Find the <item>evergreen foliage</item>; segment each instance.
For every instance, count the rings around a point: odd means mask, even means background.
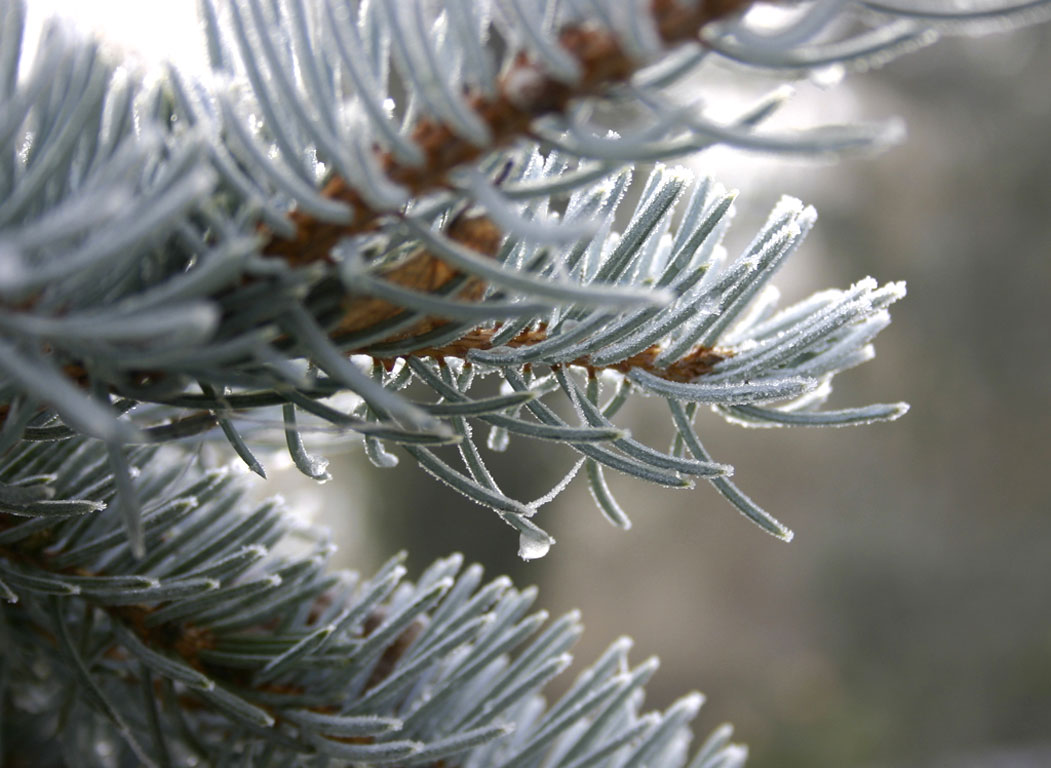
[[[725,123],[682,99],[683,82],[703,82],[705,67],[731,65],[796,79],[824,66],[862,70],[950,31],[1001,28],[1047,16],[1047,0],[955,11],[946,6],[822,0],[800,4],[774,32],[742,22],[748,1],[414,0],[203,0],[200,7],[213,73],[202,80],[171,69],[148,81],[127,73],[108,51],[58,21],[48,26],[32,62],[22,59],[24,3],[0,0],[0,593],[8,601],[0,615],[0,753],[17,765],[371,765],[730,768],[746,758],[725,725],[692,750],[688,725],[703,699],[691,693],[661,713],[641,714],[642,688],[656,661],[631,666],[621,638],[550,706],[538,692],[567,665],[579,618],[527,613],[535,595],[450,556],[410,583],[397,557],[370,578],[325,569],[332,547],[324,531],[297,522],[278,501],[251,503],[231,469],[205,467],[192,448],[219,435],[253,472],[266,476],[255,451],[276,425],[297,468],[312,478],[327,479],[325,463],[305,446],[319,427],[361,442],[378,468],[406,458],[515,528],[522,558],[541,557],[554,541],[533,518],[581,470],[604,517],[625,529],[631,522],[605,483],[608,469],[672,488],[707,480],[748,519],[786,541],[792,532],[747,497],[703,445],[692,421],[700,404],[743,426],[848,425],[898,418],[904,403],[822,411],[834,374],[872,358],[872,342],[905,288],[866,279],[780,309],[771,278],[816,222],[814,209],[785,197],[740,254],[723,247],[736,194],[667,162],[717,144],[784,153],[835,153],[877,148],[900,133],[894,123],[772,132],[762,125],[789,95],[779,89]],[[503,450],[511,436],[567,445],[580,455],[555,489],[531,502],[507,496],[485,464],[485,450]],[[668,450],[641,443],[614,420],[625,401],[650,394],[669,408]]]

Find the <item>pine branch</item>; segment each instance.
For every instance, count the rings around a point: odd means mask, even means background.
[[[692,381],[710,371],[714,365],[733,353],[728,350],[717,352],[708,348],[696,348],[664,367],[655,364],[661,348],[654,343],[642,351],[609,365],[594,365],[585,355],[569,361],[567,365],[585,367],[593,376],[605,369],[626,373],[637,368],[660,378],[682,382]],[[423,294],[435,294],[462,275],[425,248],[416,252],[395,267],[382,273],[382,279],[400,287]],[[378,298],[363,298],[349,293],[343,303],[343,315],[330,334],[338,345],[343,337],[366,331],[405,312],[403,307]],[[450,240],[490,257],[495,257],[504,237],[488,217],[461,215],[453,219],[444,233]],[[466,360],[472,351],[486,351],[493,348],[492,341],[502,327],[498,324],[491,328],[482,327],[469,330],[456,340],[438,347],[422,346],[409,352],[410,356],[436,359],[455,358]],[[382,339],[380,344],[426,336],[445,327],[453,327],[448,320],[429,316],[408,329]],[[528,347],[550,339],[543,321],[533,327],[525,328],[499,346],[513,348]],[[475,301],[481,299],[488,286],[476,278],[466,278],[452,296],[459,300]],[[399,357],[372,356],[390,370]],[[369,354],[369,347],[349,349],[348,354]]]
[[[0,462],[0,591],[8,603],[3,610],[5,658],[14,662],[0,682],[0,697],[16,692],[56,709],[64,697],[68,721],[52,733],[38,726],[39,737],[71,748],[85,739],[110,749],[82,751],[76,765],[104,765],[107,754],[146,765],[176,765],[191,757],[218,765],[224,749],[236,763],[291,765],[315,756],[361,765],[485,766],[506,768],[560,755],[563,765],[679,767],[700,695],[688,695],[665,713],[638,714],[642,686],[657,667],[654,658],[633,669],[626,662],[630,644],[619,640],[547,711],[537,691],[566,667],[581,628],[575,611],[547,625],[545,611],[526,615],[536,590],[517,591],[504,576],[483,585],[480,566],[463,567],[458,555],[436,562],[412,584],[397,556],[369,580],[323,568],[333,549],[324,533],[294,520],[275,503],[246,504],[240,483],[227,472],[181,471],[154,448],[136,450],[130,458],[140,490],[149,493],[153,505],[144,523],[149,553],[138,560],[108,506],[113,504],[115,482],[97,441],[73,440],[21,446]],[[703,746],[691,766],[724,766],[745,755],[723,727]],[[46,668],[53,678],[72,671],[62,690],[50,690],[37,674]]]
[[[15,59],[8,62],[10,138],[29,147],[15,158],[12,193],[0,209],[0,291],[9,305],[0,314],[4,420],[0,447],[82,433],[104,439],[119,470],[121,445],[199,435],[218,426],[247,465],[262,474],[232,403],[253,409],[276,407],[295,464],[313,478],[325,473],[304,445],[297,413],[361,435],[368,455],[384,467],[395,461],[382,442],[400,445],[421,467],[497,513],[520,532],[528,552],[544,552],[552,540],[530,520],[537,506],[507,497],[490,476],[461,417],[488,422],[498,447],[509,433],[567,444],[583,455],[595,496],[616,525],[625,524],[601,478],[602,466],[677,488],[707,477],[747,516],[783,539],[791,533],[728,484],[730,468],[710,460],[687,422],[676,418],[677,456],[637,443],[610,420],[624,396],[640,389],[679,405],[700,402],[743,424],[850,424],[900,416],[902,404],[819,413],[834,374],[873,356],[869,342],[889,320],[886,309],[904,290],[864,280],[847,290],[823,293],[777,314],[768,281],[815,223],[813,210],[785,200],[741,255],[730,259],[720,250],[733,198],[706,180],[691,190],[687,173],[660,166],[642,182],[642,197],[622,233],[614,225],[633,162],[680,155],[719,142],[780,151],[825,151],[872,145],[883,132],[849,127],[775,135],[754,130],[783,97],[764,100],[727,126],[669,101],[664,91],[703,60],[705,49],[687,47],[669,58],[666,46],[743,4],[654,4],[647,19],[596,3],[582,16],[567,4],[540,21],[514,0],[492,19],[459,11],[434,16],[420,4],[363,4],[353,19],[332,4],[228,2],[224,19],[204,0],[214,66],[231,77],[210,89],[172,72],[151,92],[120,78],[92,45],[59,40],[20,78]],[[879,20],[883,36],[809,45],[849,4],[819,3],[775,36],[759,36],[739,24],[702,32],[707,47],[765,67],[801,61],[867,62],[896,52],[903,37]],[[587,94],[646,108],[649,124],[633,135],[605,138],[580,110],[559,112]],[[298,267],[259,248],[260,225],[272,242],[299,242],[303,232],[327,255]],[[614,374],[615,399],[593,411],[568,369],[583,367],[598,398],[603,373]],[[499,376],[518,399],[468,394],[476,374]],[[541,399],[556,390],[578,407],[578,423],[565,421]],[[354,189],[368,216],[323,191],[326,181]],[[541,142],[489,150],[527,124]],[[398,392],[415,380],[440,400],[411,403]],[[399,114],[388,113],[384,94],[393,84],[407,92]],[[76,115],[81,122],[50,133],[31,130],[57,121],[56,115]],[[358,396],[348,412],[322,401],[341,390]],[[128,498],[121,509],[135,536],[140,503]],[[431,449],[458,443],[462,470]],[[491,48],[502,49],[503,76],[489,76]],[[11,40],[21,37],[20,3],[11,3]],[[347,358],[371,357],[371,373]]]
[[[873,357],[872,343],[905,288],[866,279],[780,309],[770,280],[816,222],[814,210],[786,197],[739,255],[722,246],[735,198],[712,181],[661,165],[633,177],[633,169],[721,144],[787,153],[839,152],[878,146],[894,135],[883,126],[843,126],[777,133],[759,127],[786,97],[780,90],[726,124],[672,98],[669,88],[713,57],[794,76],[820,66],[867,67],[960,27],[1025,21],[1051,9],[1047,0],[969,11],[899,7],[887,2],[816,2],[773,33],[737,20],[748,0],[621,2],[380,2],[201,0],[215,81],[190,81],[173,69],[147,88],[65,25],[49,26],[33,63],[20,61],[25,2],[0,0],[0,596],[7,603],[0,615],[0,735],[45,765],[281,765],[312,763],[459,768],[737,768],[747,755],[722,726],[689,759],[687,726],[702,698],[689,693],[662,713],[639,714],[641,691],[657,662],[628,666],[628,642],[618,641],[550,708],[538,692],[566,666],[581,626],[575,612],[548,624],[544,612],[527,615],[535,594],[448,557],[410,583],[397,557],[370,579],[327,570],[328,534],[290,518],[277,501],[251,504],[230,472],[204,470],[182,446],[157,444],[219,431],[250,470],[265,474],[250,446],[275,424],[296,467],[314,479],[329,476],[303,439],[314,428],[357,435],[374,465],[389,468],[403,455],[516,529],[522,558],[541,557],[553,543],[535,514],[581,473],[610,524],[631,526],[604,479],[608,469],[671,488],[706,480],[749,520],[783,540],[793,533],[740,491],[703,445],[693,422],[700,404],[743,426],[839,426],[898,418],[904,403],[821,411],[836,374]],[[510,435],[558,443],[581,455],[554,488],[530,502],[509,497],[489,469],[471,428],[489,426],[489,448],[502,451]],[[665,400],[672,446],[667,451],[639,442],[613,419],[639,391]],[[589,110],[610,105],[639,110],[638,123],[616,136]],[[634,211],[618,211],[631,184],[641,186]],[[498,395],[478,385],[488,375],[502,384]]]
[[[764,331],[774,301],[751,313],[744,311],[814,223],[814,211],[786,200],[741,255],[728,260],[720,247],[734,198],[708,180],[691,189],[689,173],[661,166],[643,180],[640,200],[623,233],[613,228],[631,174],[622,166],[650,144],[626,136],[613,144],[631,149],[622,161],[593,163],[583,156],[516,143],[467,174],[453,168],[467,151],[487,152],[496,126],[525,123],[633,73],[648,47],[634,20],[596,6],[594,24],[559,16],[521,31],[500,21],[508,65],[488,98],[484,76],[466,101],[443,79],[425,83],[412,55],[441,55],[441,24],[431,29],[420,5],[362,5],[359,22],[338,16],[326,0],[312,16],[303,4],[228,3],[226,24],[209,15],[216,67],[232,74],[240,66],[251,89],[186,83],[178,73],[135,99],[109,80],[110,65],[86,48],[98,74],[95,90],[85,95],[72,85],[80,66],[47,80],[49,61],[36,64],[10,96],[24,131],[48,117],[28,94],[48,83],[68,111],[111,115],[103,144],[137,159],[149,144],[159,157],[145,172],[114,178],[106,165],[80,167],[94,146],[91,131],[76,139],[53,172],[67,182],[57,199],[23,196],[32,216],[5,224],[16,251],[5,294],[23,303],[0,317],[15,343],[0,347],[0,367],[15,387],[3,422],[6,441],[57,439],[79,432],[103,438],[126,487],[120,445],[194,437],[217,427],[256,473],[264,470],[240,430],[258,431],[238,411],[277,408],[294,464],[311,477],[324,477],[323,462],[309,455],[300,426],[303,414],[362,435],[367,455],[383,467],[396,461],[382,443],[398,445],[427,471],[498,514],[521,534],[520,550],[537,557],[552,541],[531,519],[539,503],[508,498],[489,474],[462,418],[477,418],[494,429],[494,446],[508,433],[567,444],[585,457],[592,486],[617,525],[625,525],[601,477],[602,466],[671,487],[688,487],[695,477],[724,478],[732,469],[695,454],[693,460],[642,445],[611,421],[615,407],[591,410],[565,369],[582,367],[597,390],[600,373],[617,375],[618,399],[639,388],[670,399],[724,406],[776,406],[765,421],[783,424],[783,409],[814,408],[835,372],[871,355],[867,343],[887,322],[885,310],[903,291],[866,282],[770,319],[780,323],[776,336]],[[378,204],[414,165],[400,155],[436,153],[399,135],[376,111],[378,94],[360,89],[367,67],[345,43],[358,43],[370,24],[379,41],[368,66],[383,71],[393,57],[404,89],[438,118],[405,116],[459,159],[420,165],[435,179],[458,185],[451,197],[417,200],[408,208]],[[689,50],[682,62],[633,84],[632,99],[650,100],[660,136],[671,131],[671,154],[688,151],[674,136],[705,136],[703,123],[660,102],[660,89],[697,64]],[[269,257],[245,234],[261,224],[294,242],[299,221],[326,227],[318,242],[330,256],[299,267]],[[372,231],[347,238],[349,207],[313,188],[326,174],[354,187],[373,212],[397,211]],[[356,103],[372,122],[353,132],[333,110],[346,99],[343,86],[318,77],[318,72],[343,73],[357,84]],[[73,216],[103,184],[113,198],[133,202],[114,221]],[[690,29],[685,19],[669,23],[674,4],[656,4],[652,56]],[[726,495],[747,516],[783,539],[791,533],[738,492]],[[458,34],[464,49],[449,56],[485,55],[489,21]],[[36,136],[17,174],[31,188],[48,145]],[[514,391],[513,397],[470,393],[474,374],[496,374]],[[564,420],[540,398],[556,389],[578,407],[578,423]],[[777,100],[762,102],[737,120],[740,140],[774,108]],[[141,502],[127,495],[121,507],[132,537],[140,537]],[[495,114],[518,116],[487,126],[469,100],[487,99]],[[397,392],[415,380],[439,400],[410,402]],[[343,390],[360,397],[347,411],[322,401]],[[373,134],[390,144],[376,177]],[[515,91],[528,79],[542,88],[520,105]],[[587,131],[566,125],[566,140],[591,146]],[[112,397],[124,405],[155,404],[118,419]],[[716,12],[710,4],[689,11],[696,27]],[[266,118],[255,132],[241,120],[246,108]],[[152,146],[130,127],[136,124],[161,132]],[[372,374],[347,359],[359,354],[372,358]],[[461,453],[451,465],[439,450],[450,443]],[[865,411],[893,419],[903,408]],[[143,239],[129,244],[124,231],[137,228]],[[62,227],[44,226],[58,216],[73,220]],[[832,144],[864,139],[847,131]]]
[[[422,161],[409,163],[399,160],[393,152],[380,153],[376,163],[388,179],[417,197],[448,186],[448,174],[458,167],[476,162],[485,154],[506,146],[523,137],[530,137],[533,121],[553,113],[564,113],[572,100],[601,94],[615,83],[625,82],[646,63],[627,51],[612,29],[577,23],[561,30],[556,41],[562,54],[568,56],[575,71],[571,78],[554,76],[538,57],[520,52],[500,78],[493,97],[480,93],[467,94],[467,105],[487,128],[489,141],[481,146],[458,134],[454,129],[433,118],[421,118],[408,139],[419,149]],[[330,260],[333,248],[344,238],[375,230],[379,219],[395,211],[379,210],[369,204],[358,190],[336,174],[320,191],[325,198],[343,203],[353,212],[350,224],[332,224],[300,210],[289,214],[296,233],[291,238],[267,232],[263,252],[294,265]],[[738,14],[752,4],[752,0],[702,0],[692,3],[681,3],[676,0],[653,0],[650,21],[666,47],[695,39],[706,24]]]

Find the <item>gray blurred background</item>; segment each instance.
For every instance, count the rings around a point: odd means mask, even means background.
[[[816,205],[821,217],[813,235],[777,281],[787,303],[825,286],[843,287],[865,275],[908,282],[909,297],[893,308],[894,324],[877,339],[877,360],[837,378],[833,406],[907,400],[913,410],[896,424],[837,430],[743,430],[703,413],[698,429],[716,459],[734,463],[741,488],[796,531],[792,544],[777,542],[744,520],[706,484],[693,491],[668,491],[610,476],[612,487],[636,525],[627,534],[605,524],[580,479],[538,518],[559,541],[546,558],[526,564],[515,558],[516,535],[496,518],[409,467],[374,471],[358,452],[333,459],[334,480],[309,500],[343,536],[346,564],[367,572],[400,548],[409,550],[412,573],[452,550],[541,590],[540,605],[557,614],[579,606],[588,629],[576,652],[578,670],[621,633],[635,637],[635,661],[657,653],[663,664],[649,688],[648,706],[661,707],[694,687],[710,696],[696,728],[705,731],[728,719],[751,747],[753,768],[856,766],[867,768],[1051,766],[1051,522],[1049,297],[1051,262],[1051,27],[987,38],[944,42],[812,97],[829,109],[873,118],[898,114],[909,124],[908,142],[880,156],[836,163],[719,161],[721,180],[743,190],[730,245],[743,246],[782,191]],[[492,463],[507,492],[535,498],[560,478],[569,454],[524,442]],[[639,402],[627,421],[637,435],[664,446],[667,415],[656,401]]]

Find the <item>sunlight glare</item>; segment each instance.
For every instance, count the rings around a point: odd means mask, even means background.
[[[207,64],[196,12],[196,4],[190,0],[172,0],[168,2],[144,2],[137,0],[31,0],[28,5],[26,58],[32,56],[36,45],[37,31],[49,17],[58,16],[71,20],[79,31],[95,35],[117,50],[122,58],[136,60],[149,69],[170,61],[186,71],[205,71]]]

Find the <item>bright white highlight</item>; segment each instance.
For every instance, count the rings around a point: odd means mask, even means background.
[[[137,61],[149,69],[169,61],[188,71],[204,71],[207,67],[202,34],[197,18],[196,4],[190,0],[168,0],[164,2],[145,2],[139,0],[32,0],[27,5],[28,15],[27,56],[33,56],[38,31],[48,17],[60,16],[72,21],[75,27],[88,34],[93,34],[122,53],[122,57]]]

